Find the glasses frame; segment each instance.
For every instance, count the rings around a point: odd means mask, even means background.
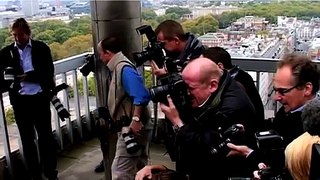
[[[278,93],[277,92],[282,96],[283,96],[287,93],[288,93],[294,89],[300,86],[300,84],[295,84],[297,85],[290,87],[292,88],[277,88],[273,87],[273,88],[274,93]]]

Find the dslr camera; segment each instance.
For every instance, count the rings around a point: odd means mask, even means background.
[[[144,25],[137,28],[136,29],[137,33],[141,35],[145,34],[148,40],[148,44],[144,51],[140,52],[134,52],[133,55],[133,59],[136,63],[137,68],[138,67],[142,65],[145,62],[149,60],[154,60],[158,66],[158,67],[162,68],[165,60],[166,60],[166,57],[165,52],[163,48],[163,44],[161,42],[157,41],[157,37],[151,26],[147,25]]]
[[[94,54],[90,54],[86,56],[85,62],[79,69],[83,76],[89,76],[87,75],[91,72],[94,72],[94,58],[95,60]]]
[[[175,106],[180,107],[188,104],[189,102],[189,98],[187,90],[187,87],[182,78],[180,74],[176,73],[174,73],[160,79],[159,80],[161,83],[161,85],[156,86],[149,88],[149,91],[151,99],[154,103],[160,102],[163,103],[167,103],[167,95],[169,94],[172,99]]]
[[[238,138],[236,137],[241,137],[242,129],[240,125],[234,124],[228,128],[222,133],[220,133],[221,141],[217,146],[212,147],[210,152],[214,155],[221,154],[226,155],[228,154],[230,150],[227,145],[229,143],[235,142],[234,141]]]
[[[129,154],[132,154],[138,152],[140,150],[140,146],[135,138],[133,134],[130,130],[129,126],[131,122],[131,119],[127,116],[122,116],[120,119],[120,123],[122,123],[121,131],[123,139],[124,139],[126,145],[126,149]]]
[[[265,162],[270,166],[265,169],[260,170],[259,173],[261,180],[279,180],[286,179],[286,174],[284,160],[285,162],[284,155],[283,137],[278,134],[275,130],[267,130],[269,131],[256,132],[255,135],[257,143],[259,149],[262,153],[265,160]]]

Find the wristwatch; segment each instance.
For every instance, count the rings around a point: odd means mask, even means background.
[[[137,122],[140,122],[140,118],[137,116],[133,116],[132,119],[133,120]]]

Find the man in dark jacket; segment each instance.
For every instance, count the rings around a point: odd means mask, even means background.
[[[255,116],[255,111],[251,102],[246,94],[229,75],[226,71],[222,71],[216,64],[209,59],[205,58],[198,58],[189,62],[182,72],[182,77],[188,89],[192,111],[192,116],[186,117],[178,112],[170,97],[168,97],[168,105],[161,102],[161,109],[172,124],[176,132],[177,159],[176,164],[176,170],[189,175],[191,179],[225,179],[229,177],[249,176],[244,163],[245,158],[239,158],[235,157],[227,158],[225,153],[229,152],[224,147],[220,148],[217,146],[229,138],[235,143],[243,143],[253,148],[255,145],[253,134],[250,130],[252,127]],[[236,124],[242,124],[246,130],[245,132],[233,129],[234,132],[227,135],[223,134],[228,128]]]
[[[212,47],[205,49],[203,52],[203,56],[208,58],[212,60],[222,69],[226,69],[235,80],[239,83],[238,85],[246,92],[255,108],[257,115],[255,128],[256,126],[257,130],[261,130],[262,128],[265,117],[264,116],[264,107],[259,93],[251,76],[246,72],[242,70],[239,66],[235,65],[232,64],[232,60],[230,54],[224,49],[220,47]]]
[[[55,143],[52,131],[51,120],[50,99],[51,101],[50,91],[55,87],[54,76],[54,65],[49,47],[43,42],[33,40],[30,38],[31,32],[30,28],[25,19],[21,18],[15,20],[12,26],[12,34],[15,39],[15,42],[3,48],[0,52],[0,70],[2,78],[0,87],[2,91],[9,91],[10,101],[13,108],[16,122],[18,127],[23,148],[23,152],[26,162],[29,174],[33,180],[42,180],[42,171],[49,180],[53,180],[57,179],[57,172],[56,168],[57,164]],[[35,143],[36,138],[34,129],[37,131],[40,161],[38,157],[37,147]]]

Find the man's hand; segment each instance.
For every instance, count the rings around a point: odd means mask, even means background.
[[[167,74],[167,71],[163,68],[159,68],[157,64],[152,60],[151,59],[151,63],[152,73],[158,77],[160,77]]]
[[[143,130],[144,126],[142,122],[140,121],[138,122],[134,120],[132,120],[130,125],[130,129],[135,136],[141,136],[141,130]]]
[[[259,163],[258,166],[259,170],[257,170],[253,172],[254,178],[254,180],[259,180],[262,178],[260,176],[261,170],[265,169],[268,167],[263,163]]]
[[[182,124],[182,121],[179,116],[179,113],[174,104],[169,94],[167,97],[168,105],[164,104],[165,103],[160,103],[160,107],[162,111],[171,122],[174,125],[178,125]]]
[[[231,150],[227,155],[227,157],[232,156],[243,156],[247,157],[253,150],[247,146],[243,145],[239,146],[241,145],[235,145],[231,143],[228,143],[227,145]]]
[[[150,165],[148,165],[146,166],[140,170],[136,173],[135,180],[144,180],[145,176],[147,179],[152,179],[152,166]]]

